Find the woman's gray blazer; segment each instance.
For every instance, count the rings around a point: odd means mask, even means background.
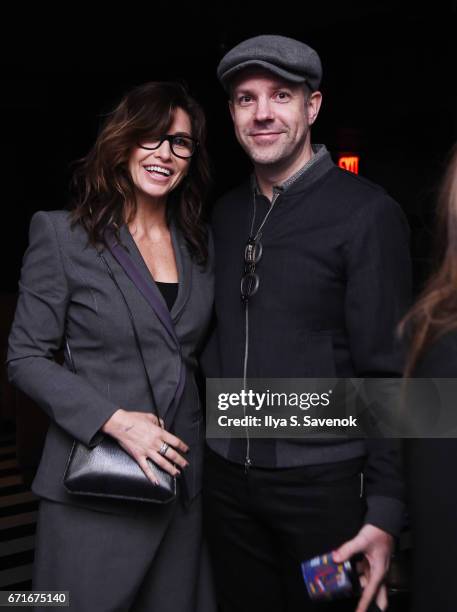
[[[40,496],[53,500],[122,513],[129,512],[128,504],[94,501],[69,495],[63,487],[63,476],[73,439],[92,447],[100,438],[100,428],[117,409],[152,412],[152,401],[125,303],[97,250],[88,245],[86,233],[80,225],[71,230],[68,211],[36,212],[30,224],[30,243],[25,255],[20,279],[18,305],[10,335],[7,362],[10,381],[28,395],[49,415],[51,422],[39,468],[33,484],[33,491]],[[188,500],[194,498],[201,488],[203,441],[203,421],[194,374],[196,366],[195,353],[205,333],[210,318],[213,296],[213,273],[211,260],[205,268],[192,262],[184,240],[173,224],[171,230],[179,277],[179,290],[171,315],[179,345],[174,341],[149,304],[107,248],[103,253],[132,312],[160,414],[170,429],[190,446],[188,457],[190,464],[183,477]],[[159,298],[164,301],[127,227],[123,226],[120,233],[122,243]],[[67,357],[62,367],[54,361],[55,354],[63,346],[64,338],[68,339],[77,373],[71,372]],[[178,385],[181,359],[185,365],[186,379],[183,394],[175,413],[173,399]]]

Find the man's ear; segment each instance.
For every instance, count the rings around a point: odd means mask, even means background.
[[[234,110],[233,101],[230,99],[228,102],[230,114],[232,119],[233,122],[234,120]]]
[[[308,124],[311,125],[314,123],[318,115],[322,102],[322,95],[320,91],[314,91],[309,97],[306,104],[306,111],[308,118]]]

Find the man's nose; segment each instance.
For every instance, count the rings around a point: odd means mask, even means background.
[[[255,119],[260,122],[261,121],[265,121],[270,120],[274,118],[273,110],[271,100],[267,97],[260,97],[257,101],[255,116]]]

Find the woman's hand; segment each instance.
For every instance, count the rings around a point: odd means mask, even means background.
[[[148,413],[127,411],[119,408],[106,422],[100,430],[116,439],[122,448],[134,458],[143,470],[146,476],[155,484],[159,484],[155,479],[147,460],[148,458],[173,476],[180,474],[178,467],[184,468],[189,464],[181,453],[186,453],[189,449],[187,445],[177,437],[162,428],[163,422],[159,423],[156,416]],[[164,442],[169,445],[164,454],[158,453]]]

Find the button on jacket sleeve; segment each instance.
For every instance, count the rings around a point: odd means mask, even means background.
[[[54,225],[46,212],[39,212],[33,216],[30,227],[29,246],[25,255],[20,279],[18,304],[9,340],[9,348],[7,360],[9,380],[37,403],[53,421],[73,437],[90,446],[95,444],[101,427],[119,407],[101,394],[85,380],[54,361],[55,353],[61,348],[64,341],[66,314],[70,293],[57,234]]]

